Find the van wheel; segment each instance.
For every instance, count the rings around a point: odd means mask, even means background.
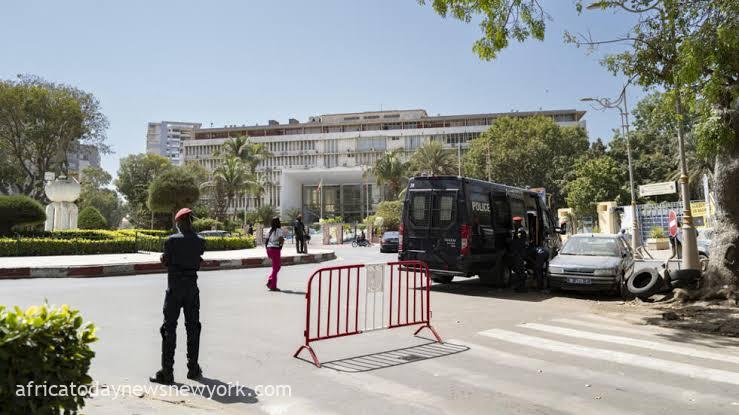
[[[450,275],[432,275],[431,280],[432,278],[432,281],[444,284],[448,284],[451,283],[454,277]]]
[[[506,288],[509,284],[511,275],[510,274],[510,268],[504,263],[506,262],[500,259],[492,272],[480,273],[480,280],[484,283],[492,286],[498,288]]]

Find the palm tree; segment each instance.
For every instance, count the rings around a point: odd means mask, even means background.
[[[225,195],[227,200],[227,206],[231,206],[235,198],[241,195],[250,189],[254,184],[254,179],[251,173],[240,159],[235,157],[228,157],[214,171],[212,179],[222,186]]]
[[[457,167],[457,160],[453,153],[443,148],[442,144],[437,141],[430,141],[415,151],[411,157],[409,163],[412,174],[423,174],[432,176],[447,175],[455,174]]]
[[[244,162],[246,166],[251,173],[254,173],[259,163],[272,156],[272,155],[263,144],[250,142],[247,136],[239,136],[231,139],[225,142],[222,147],[220,153],[226,158],[235,157]]]
[[[386,196],[391,199],[397,198],[400,191],[407,180],[407,174],[408,168],[407,163],[402,160],[400,150],[393,150],[385,153],[376,163],[374,167],[371,171],[380,186],[386,186]]]

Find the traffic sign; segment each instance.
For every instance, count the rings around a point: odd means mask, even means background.
[[[674,210],[670,210],[668,214],[669,229],[669,233],[672,238],[677,237],[678,227],[677,215]]]

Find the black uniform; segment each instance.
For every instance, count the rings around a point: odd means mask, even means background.
[[[294,231],[296,246],[297,253],[307,253],[306,242],[306,237],[305,226],[299,218],[294,221]]]
[[[547,248],[540,246],[531,246],[529,249],[529,254],[528,261],[536,277],[537,289],[545,289],[545,282],[546,282],[544,273],[546,264],[549,258],[549,252]]]
[[[187,356],[189,373],[196,373],[201,370],[198,364],[199,346],[199,339],[201,328],[199,317],[200,304],[199,299],[199,290],[197,284],[197,274],[205,247],[205,240],[194,232],[172,234],[165,243],[161,262],[168,267],[168,286],[165,297],[163,310],[164,322],[160,330],[162,338],[162,371],[170,375],[173,370],[176,341],[176,330],[180,309],[184,310],[185,323],[187,336]]]
[[[512,236],[509,247],[513,268],[517,278],[517,290],[526,290],[526,278],[527,278],[524,259],[528,245],[528,235],[526,229],[522,226],[520,226],[512,231]]]

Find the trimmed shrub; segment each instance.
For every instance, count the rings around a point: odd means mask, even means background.
[[[79,213],[78,220],[78,229],[105,229],[107,226],[107,222],[105,218],[97,208],[91,206],[87,206]]]
[[[46,216],[43,206],[38,202],[28,196],[20,195],[12,196],[0,196],[0,235],[9,235],[14,226],[34,225],[42,223],[46,220]]]
[[[94,325],[90,323],[85,323],[77,310],[71,310],[68,306],[52,307],[45,304],[39,307],[33,306],[24,312],[19,308],[10,309],[0,306],[0,393],[0,406],[2,413],[13,414],[76,414],[84,406],[86,393],[83,389],[91,384],[92,380],[88,373],[95,353],[89,345],[97,340]],[[37,393],[28,389],[28,385],[59,385],[66,388],[75,385],[75,393],[46,393]]]
[[[45,238],[21,238],[17,239],[5,238],[0,238],[0,256],[37,256],[70,255],[106,254],[125,253],[136,253],[136,240],[132,237],[120,237],[112,239],[94,240],[77,238],[69,239]]]
[[[231,250],[255,248],[255,243],[254,238],[250,236],[246,237],[225,237],[221,238],[217,237],[213,237],[205,238],[206,242],[206,251]]]
[[[197,219],[197,220],[193,221],[192,225],[194,229],[198,232],[207,230],[211,230],[215,227],[216,230],[224,230],[224,224],[216,219],[208,218]]]

